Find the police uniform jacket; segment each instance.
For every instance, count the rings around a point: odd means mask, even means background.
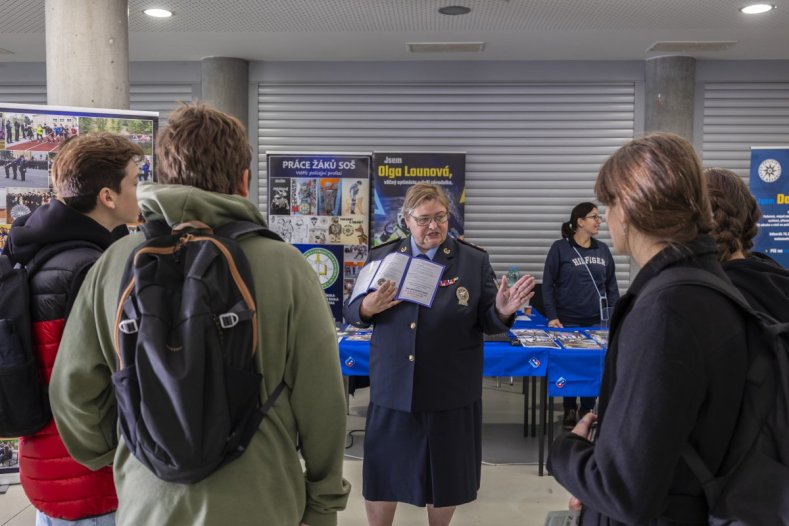
[[[448,237],[435,254],[433,261],[445,267],[431,308],[405,301],[376,315],[367,322],[362,320],[359,311],[364,295],[345,305],[344,314],[347,321],[358,327],[374,326],[370,349],[370,363],[371,403],[406,412],[444,410],[466,406],[481,399],[481,381],[483,358],[483,333],[505,332],[514,320],[514,315],[504,324],[495,312],[496,286],[488,255],[482,248]],[[411,255],[411,241],[409,237],[379,246],[371,251],[368,262],[382,259],[394,251]]]

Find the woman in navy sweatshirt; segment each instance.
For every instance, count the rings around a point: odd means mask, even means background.
[[[561,229],[562,239],[555,241],[550,249],[545,262],[542,287],[545,313],[549,327],[586,327],[600,324],[603,308],[613,306],[620,297],[615,275],[615,264],[609,248],[593,236],[598,235],[602,218],[595,204],[588,202],[582,202],[573,208],[569,221],[563,223]],[[579,418],[594,408],[595,397],[581,397],[580,412],[577,407],[575,397],[565,397],[563,425],[566,429],[572,429]]]

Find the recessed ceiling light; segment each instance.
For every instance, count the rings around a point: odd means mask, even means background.
[[[173,14],[171,11],[163,9],[153,8],[151,9],[147,9],[142,12],[149,16],[159,18],[170,18]]]
[[[759,14],[763,13],[768,12],[776,8],[776,6],[771,4],[758,3],[749,5],[740,9],[741,12],[745,14]]]
[[[472,10],[470,8],[463,6],[448,6],[437,9],[441,14],[448,15],[463,15],[468,13]]]

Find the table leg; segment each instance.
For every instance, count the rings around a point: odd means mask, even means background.
[[[543,476],[544,472],[545,456],[545,436],[546,414],[547,384],[547,377],[540,377],[541,388],[540,415],[541,414],[539,435],[538,472],[539,476]]]
[[[522,393],[524,396],[524,410],[523,419],[524,423],[523,430],[523,436],[528,438],[529,420],[529,408],[530,398],[529,398],[527,382],[530,382],[530,377],[523,376],[522,379]],[[534,404],[534,396],[531,399],[532,407]],[[534,424],[532,421],[532,427]]]
[[[533,377],[533,380],[531,384],[531,397],[533,401],[532,409],[531,430],[531,436],[535,438],[537,431],[537,389],[538,381],[537,377]]]

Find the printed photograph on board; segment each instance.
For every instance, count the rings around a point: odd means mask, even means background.
[[[269,213],[272,215],[290,215],[290,180],[287,178],[275,178],[271,180],[269,194],[270,198]]]
[[[33,188],[6,188],[6,223],[10,224],[18,218],[31,213],[41,206],[48,203],[55,198],[54,192],[47,188],[31,189]]]
[[[344,179],[342,182],[342,215],[357,215],[366,216],[368,212],[367,205],[369,190],[369,184],[367,180],[359,179]]]
[[[319,210],[321,215],[335,216],[340,215],[340,206],[339,179],[335,178],[321,178],[319,188]]]
[[[317,202],[317,188],[318,184],[316,179],[291,178],[291,213],[308,216],[313,215],[317,215],[318,211]]]

